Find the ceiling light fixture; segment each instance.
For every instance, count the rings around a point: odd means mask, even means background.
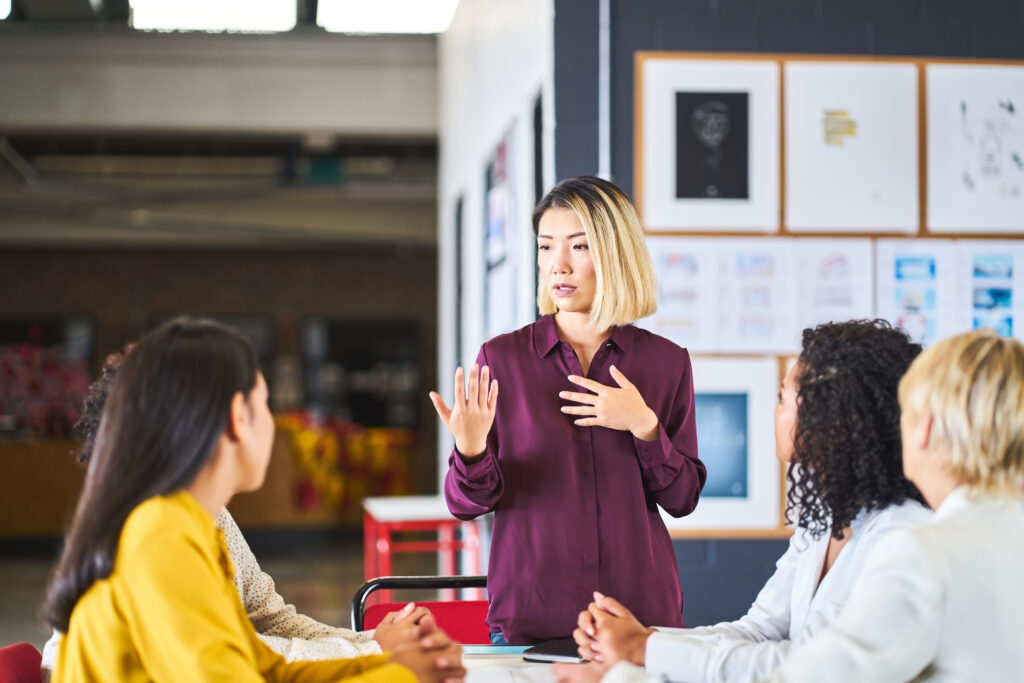
[[[177,0],[170,2],[163,0],[130,0],[132,24],[138,30],[169,31],[249,32],[274,32],[289,31],[295,27],[297,19],[296,0]]]
[[[317,24],[329,32],[365,34],[397,33],[402,34],[429,34],[445,32],[451,22],[459,0],[375,0],[371,3],[364,0],[319,0],[317,7]]]

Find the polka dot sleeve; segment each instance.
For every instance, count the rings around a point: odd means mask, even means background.
[[[372,632],[359,632],[325,625],[297,612],[294,606],[286,603],[276,591],[273,579],[262,570],[230,513],[224,508],[216,521],[224,536],[235,570],[235,584],[250,619],[261,638],[267,645],[290,661],[350,657],[380,653],[382,648],[372,638]]]

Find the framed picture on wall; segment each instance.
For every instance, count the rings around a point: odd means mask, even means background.
[[[911,63],[793,61],[785,63],[785,225],[791,231],[893,232],[916,233],[920,223],[918,180],[918,68]]]
[[[708,478],[696,510],[686,517],[675,519],[662,511],[662,517],[674,537],[772,536],[789,535],[783,520],[784,471],[775,456],[773,414],[779,382],[779,364],[776,358],[716,358],[692,357],[699,453],[708,470]]]
[[[484,318],[486,339],[513,330],[515,326],[516,260],[517,229],[515,211],[517,193],[512,166],[513,126],[498,144],[485,170],[485,243],[485,305]]]
[[[927,230],[936,233],[963,233],[1024,232],[1024,66],[965,64],[930,64],[926,66],[928,164]]]
[[[759,60],[668,58],[637,53],[635,196],[646,228],[652,231],[777,231],[779,221],[779,66],[775,61]]]

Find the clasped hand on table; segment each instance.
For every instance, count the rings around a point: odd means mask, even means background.
[[[559,680],[574,683],[591,683],[600,679],[614,664],[624,661],[640,666],[644,665],[647,638],[656,630],[644,627],[629,610],[614,599],[595,591],[594,600],[578,617],[578,625],[573,634],[579,653],[589,663],[583,664],[555,664],[554,671]]]
[[[462,653],[461,646],[453,641],[437,627],[432,614],[424,607],[417,607],[410,602],[402,610],[388,613],[377,627],[373,636],[385,651],[391,651],[390,660],[411,670],[419,681],[426,683],[457,683],[465,677],[465,669],[461,660]]]

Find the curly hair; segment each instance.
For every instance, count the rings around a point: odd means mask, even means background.
[[[73,427],[73,431],[84,440],[81,448],[72,452],[80,464],[87,465],[91,458],[100,424],[104,407],[117,371],[124,359],[135,345],[130,341],[121,351],[108,355],[98,377],[88,388],[81,415]]]
[[[911,341],[907,334],[882,319],[823,324],[804,331],[796,375],[798,389],[793,461],[786,472],[790,487],[787,495],[786,518],[817,538],[830,529],[832,536],[840,540],[845,529],[861,510],[877,510],[912,499],[922,501],[919,491],[903,476],[898,382],[923,347]]]

